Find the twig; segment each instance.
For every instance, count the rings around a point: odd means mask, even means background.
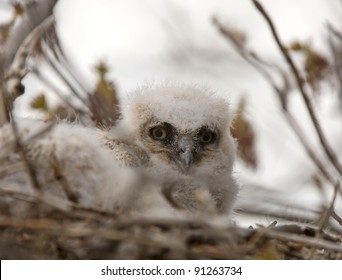
[[[334,186],[336,181],[330,174],[325,165],[319,158],[314,150],[309,143],[309,141],[303,133],[303,131],[298,123],[287,107],[287,103],[286,98],[288,89],[287,88],[286,76],[281,69],[267,63],[261,59],[253,52],[249,51],[244,47],[239,45],[232,37],[231,32],[221,25],[218,20],[214,18],[213,22],[218,28],[221,33],[232,42],[237,52],[243,59],[254,67],[269,83],[272,87],[277,95],[281,105],[283,115],[297,137],[310,158],[315,164],[323,176]],[[266,66],[269,67],[276,68],[281,75],[284,79],[284,88],[280,88],[276,83],[272,77],[264,67]]]
[[[328,30],[338,39],[342,42],[342,33],[339,31],[334,27],[333,26],[332,24],[328,22],[327,25]]]
[[[25,0],[24,3],[24,12],[20,19],[20,23],[15,26],[12,31],[10,36],[2,47],[0,51],[0,64],[6,68],[10,66],[18,49],[27,36],[49,16],[52,12],[57,0],[37,0],[33,2]]]
[[[335,221],[337,221],[342,227],[342,218],[338,215],[337,214],[334,210],[333,212],[332,210],[331,217],[335,219]]]
[[[57,86],[56,86],[43,75],[38,68],[32,65],[30,70],[35,74],[38,79],[58,96],[63,103],[71,109],[75,111],[81,115],[87,115],[90,113],[88,112],[90,111],[79,108],[76,108],[72,103],[70,99],[61,92]]]
[[[30,135],[25,135],[21,136],[21,145],[25,146],[31,144],[29,143],[42,136],[51,130],[55,124],[55,122],[50,122],[40,130],[36,131]],[[13,137],[11,136],[5,143],[1,143],[0,152],[0,161],[7,157],[10,153],[15,152],[16,146],[14,134],[13,133]],[[5,165],[4,170],[6,170],[6,166]]]
[[[336,184],[333,195],[332,199],[328,208],[324,211],[318,224],[318,229],[317,234],[320,235],[328,223],[332,213],[333,213],[334,209],[334,205],[337,197],[338,190],[340,186],[340,182],[338,181]]]
[[[78,195],[74,192],[67,179],[64,175],[61,169],[60,164],[57,158],[55,153],[53,152],[50,156],[52,160],[52,168],[54,175],[55,178],[60,184],[64,193],[68,199],[69,200],[74,203],[78,203],[79,199]]]
[[[335,186],[335,187],[332,199],[330,204],[328,208],[323,212],[319,222],[318,224],[318,228],[315,234],[315,238],[317,239],[321,238],[321,236],[323,232],[324,229],[329,222],[329,218],[330,218],[332,213],[334,210],[334,206],[337,196],[338,190],[340,187],[340,182],[338,181]],[[314,255],[314,250],[312,249],[309,254],[308,259],[312,259]]]
[[[0,178],[9,174],[10,174],[23,170],[25,170],[25,164],[24,166],[23,162],[17,162],[15,163],[14,163],[6,165],[5,166],[0,168]]]
[[[95,237],[107,240],[120,241],[127,241],[131,240],[140,245],[149,246],[156,248],[179,250],[183,251],[186,248],[181,247],[175,242],[168,242],[161,240],[154,239],[153,236],[147,237],[142,235],[137,237],[134,233],[130,233],[126,231],[121,231],[111,228],[101,228],[95,227],[91,228],[84,222],[71,222],[67,224],[62,224],[56,220],[48,219],[23,219],[4,216],[0,216],[0,226],[3,226],[17,228],[22,228],[46,232],[46,233],[54,235],[70,237]]]
[[[342,252],[342,245],[324,240],[310,237],[303,236],[295,234],[291,234],[286,232],[281,232],[273,230],[270,230],[265,233],[266,236],[277,239],[287,241],[291,241],[299,243],[305,245],[317,248],[320,248],[334,251],[338,252]]]
[[[328,142],[319,122],[315,112],[310,98],[304,86],[304,80],[299,72],[288,52],[287,48],[283,44],[280,39],[278,35],[274,25],[271,19],[261,4],[256,0],[252,0],[252,1],[257,9],[262,15],[268,24],[271,30],[271,32],[280,50],[288,64],[295,78],[299,90],[303,99],[312,121],[321,144],[325,153],[336,170],[342,175],[342,167],[333,151]]]
[[[4,86],[2,82],[1,81],[4,80],[4,79],[0,77],[0,111],[0,127],[8,121],[9,121],[8,112],[8,111],[5,104],[4,93],[3,95],[4,90],[3,88]],[[3,76],[3,72],[2,74],[0,69],[0,76]]]
[[[276,226],[277,222],[278,221],[273,221],[270,225],[255,232],[252,236],[248,242],[246,246],[250,249],[254,248],[257,242],[270,230]]]
[[[329,35],[328,39],[329,45],[333,58],[333,68],[339,93],[339,99],[341,108],[342,106],[342,33],[338,31],[329,23],[328,22],[327,27],[329,31]]]
[[[27,172],[29,176],[31,182],[34,189],[40,192],[42,189],[36,175],[36,173],[33,166],[29,160],[24,146],[22,145],[20,137],[18,131],[17,125],[12,115],[11,111],[10,114],[12,118],[11,125],[15,139],[15,142],[19,153],[25,166]]]
[[[46,26],[46,30],[42,35],[42,39],[40,43],[43,54],[46,60],[56,73],[66,84],[70,89],[72,93],[85,107],[89,107],[87,100],[80,94],[76,88],[70,81],[66,74],[64,72],[71,76],[73,82],[76,83],[79,88],[85,93],[89,96],[90,94],[70,70],[67,64],[65,59],[64,54],[60,47],[59,39],[56,33],[55,26],[55,22],[52,16],[51,22]]]
[[[92,219],[95,221],[99,221],[101,217],[107,221],[113,219],[117,219],[118,214],[111,212],[92,207],[85,207],[79,204],[77,204],[71,201],[55,195],[43,191],[38,194],[33,192],[29,190],[25,191],[21,185],[15,184],[0,180],[1,184],[6,184],[9,186],[6,188],[0,185],[0,196],[7,197],[24,201],[36,204],[41,204],[46,205],[53,208],[58,211],[62,211],[65,215],[74,218],[81,218]],[[126,215],[124,219],[127,219]],[[15,204],[12,205],[15,207]]]
[[[14,26],[9,37],[0,49],[0,96],[0,126],[10,119],[9,114],[13,105],[14,98],[11,97],[11,93],[7,92],[5,84],[5,79],[6,71],[11,68],[15,56],[20,46],[25,39],[31,32],[33,30],[42,23],[45,18],[52,13],[53,8],[57,1],[57,0],[44,0],[38,1],[24,1],[24,12],[19,23]]]

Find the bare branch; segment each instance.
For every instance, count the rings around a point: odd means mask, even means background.
[[[337,196],[338,190],[340,187],[340,182],[338,181],[335,186],[334,192],[333,195],[331,202],[329,206],[322,214],[320,220],[318,224],[318,228],[315,234],[315,238],[318,239],[320,239],[323,233],[324,228],[326,227],[329,222],[330,217],[331,217],[334,210],[334,206]],[[308,257],[308,259],[312,259],[314,255],[314,249],[312,248]]]
[[[252,0],[252,1],[257,9],[262,15],[268,24],[270,28],[272,34],[280,50],[288,64],[295,78],[297,85],[305,104],[310,116],[318,137],[325,153],[336,170],[342,175],[342,167],[338,160],[327,139],[326,138],[316,114],[310,98],[304,86],[304,80],[298,70],[289,54],[287,49],[281,41],[276,30],[274,25],[270,17],[261,4],[256,0]]]
[[[21,16],[20,21],[13,28],[10,35],[5,42],[1,45],[0,52],[0,122],[0,126],[9,120],[9,113],[12,107],[13,100],[6,100],[8,94],[5,85],[5,81],[6,71],[11,68],[15,56],[20,46],[27,36],[38,26],[43,22],[43,20],[51,14],[57,0],[44,0],[36,1],[26,0],[23,5],[24,7],[24,12]]]
[[[46,0],[34,1],[26,0],[24,6],[25,4],[25,10],[19,23],[13,29],[10,36],[2,47],[0,51],[0,65],[3,69],[7,69],[12,63],[16,53],[22,43],[29,34],[38,26],[50,15],[52,14],[52,11],[57,1],[58,0]]]
[[[291,234],[286,232],[281,232],[273,230],[274,231],[270,230],[265,233],[266,236],[280,240],[290,241],[297,242],[301,244],[316,248],[321,248],[338,252],[342,252],[342,245],[321,239],[312,238],[295,234]]]
[[[35,170],[32,164],[28,158],[27,155],[25,148],[22,143],[19,135],[17,126],[16,121],[12,118],[11,124],[13,132],[15,138],[16,146],[25,166],[26,170],[28,174],[33,187],[35,190],[40,192],[42,189],[38,181]]]
[[[323,231],[324,227],[325,228],[329,221],[330,216],[331,217],[334,210],[334,206],[337,196],[338,191],[340,187],[340,182],[338,181],[335,186],[335,187],[332,199],[329,206],[323,213],[319,222],[318,227],[317,235],[320,235]]]
[[[272,87],[278,98],[281,105],[282,111],[286,120],[290,126],[307,153],[310,158],[314,163],[325,178],[334,186],[336,181],[327,169],[325,164],[321,161],[319,157],[311,146],[309,139],[303,134],[303,131],[298,123],[295,118],[287,108],[287,95],[289,88],[287,80],[287,75],[278,67],[264,61],[254,52],[250,51],[236,41],[231,32],[216,19],[214,17],[213,22],[217,27],[224,37],[230,40],[238,54],[247,62],[255,68],[266,80]],[[283,78],[283,86],[279,87],[272,76],[265,67],[270,67],[278,72]]]
[[[327,26],[329,33],[328,41],[332,56],[333,56],[333,70],[335,75],[336,83],[337,88],[340,102],[340,106],[342,109],[342,33],[340,32],[336,29],[329,23],[328,22]]]

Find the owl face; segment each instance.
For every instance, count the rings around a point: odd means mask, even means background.
[[[220,136],[218,131],[215,131],[205,126],[202,126],[194,129],[182,130],[179,129],[174,125],[168,122],[155,122],[153,121],[146,124],[141,132],[142,139],[144,139],[144,146],[152,153],[157,155],[161,159],[169,163],[174,163],[182,173],[187,173],[193,165],[199,165],[203,159],[211,153],[213,149],[217,149]]]
[[[181,86],[183,87],[165,87],[140,90],[134,97],[124,113],[126,122],[125,129],[130,125],[131,135],[135,135],[137,142],[146,150],[149,155],[153,155],[154,158],[158,158],[160,163],[164,162],[169,166],[173,166],[178,169],[181,173],[189,173],[197,167],[207,165],[218,157],[221,159],[223,154],[227,154],[231,144],[229,132],[230,118],[228,111],[228,105],[224,99],[216,96],[209,92],[198,88]]]

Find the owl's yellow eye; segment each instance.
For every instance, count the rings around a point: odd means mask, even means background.
[[[151,133],[152,137],[156,140],[161,140],[161,141],[166,139],[167,135],[167,131],[164,127],[158,126],[156,127],[155,127],[151,129]]]
[[[199,141],[204,144],[208,144],[214,141],[215,137],[215,133],[209,130],[202,130],[201,132],[200,130],[199,137]]]

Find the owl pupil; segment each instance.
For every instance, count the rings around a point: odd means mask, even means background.
[[[211,138],[209,134],[210,133],[204,133],[202,137],[203,141],[206,142],[210,141],[210,137]]]
[[[208,144],[212,143],[215,139],[215,133],[211,131],[206,129],[202,129],[199,134],[199,138],[200,142],[202,142],[204,144]]]
[[[159,126],[155,127],[150,130],[150,134],[153,139],[157,140],[162,141],[166,140],[168,135],[168,131],[166,127],[164,126]]]
[[[162,130],[160,129],[156,129],[155,134],[155,135],[157,138],[161,138],[163,135],[164,134]]]

